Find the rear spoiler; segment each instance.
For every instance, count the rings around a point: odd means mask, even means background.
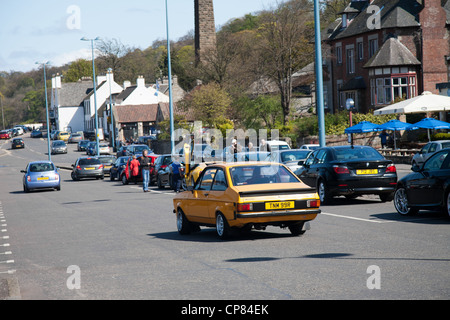
[[[279,195],[294,194],[298,194],[315,193],[317,189],[313,188],[299,188],[295,189],[278,189],[272,190],[270,189],[266,190],[262,190],[254,191],[256,190],[248,191],[239,191],[239,195],[242,196],[250,196],[271,195]]]

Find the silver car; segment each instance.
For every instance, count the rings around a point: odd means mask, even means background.
[[[433,141],[426,144],[421,150],[421,151],[413,156],[411,163],[412,166],[420,166],[432,155],[436,152],[443,149],[448,148],[450,148],[450,140],[439,140],[437,141]]]
[[[64,153],[65,155],[67,152],[67,146],[65,142],[61,140],[55,140],[57,141],[53,141],[51,147],[51,152],[52,156],[54,154]]]

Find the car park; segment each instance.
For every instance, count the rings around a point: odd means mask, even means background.
[[[98,157],[97,157],[103,165],[103,169],[104,175],[106,175],[110,176],[110,171],[116,160],[116,157],[111,155],[102,155]]]
[[[71,175],[72,179],[75,181],[85,178],[89,178],[104,179],[103,165],[98,158],[94,157],[81,157],[76,160],[75,164],[72,165],[73,169]]]
[[[361,195],[370,194],[378,195],[383,202],[392,200],[395,192],[397,181],[397,175],[396,168],[392,161],[386,159],[377,151],[371,147],[365,146],[334,146],[330,147],[323,147],[312,152],[304,162],[298,162],[303,165],[298,169],[295,172],[301,180],[309,186],[317,188],[322,203],[331,203],[334,196],[343,195],[350,199]]]
[[[112,166],[110,170],[110,180],[113,181],[116,179],[122,180],[122,175],[124,171],[126,168],[128,159],[131,157],[127,156],[121,156],[123,157],[118,157],[115,162]]]
[[[299,161],[305,161],[308,156],[312,151],[308,149],[290,149],[288,150],[281,150],[270,153],[266,160],[267,161],[278,163],[281,163],[285,165],[294,172],[300,168]]]
[[[422,166],[415,165],[411,168],[413,172],[400,179],[398,182],[394,198],[394,204],[395,208],[400,215],[414,215],[420,210],[434,210],[432,209],[442,210],[450,217],[450,149],[447,148],[439,151],[430,156]]]
[[[314,188],[310,188],[282,164],[275,164],[267,162],[250,162],[248,163],[229,163],[217,164],[206,167],[202,172],[195,185],[191,190],[180,193],[173,198],[174,211],[176,215],[177,229],[180,234],[188,234],[195,231],[199,231],[199,226],[215,227],[218,236],[222,239],[227,238],[233,230],[249,231],[253,228],[263,230],[268,226],[277,226],[283,228],[288,228],[293,235],[299,235],[303,233],[304,223],[315,219],[320,212],[320,201]]]
[[[25,148],[25,146],[24,142],[22,138],[14,138],[11,142],[11,149],[14,149]]]
[[[61,140],[54,140],[56,141],[52,141],[51,148],[51,153],[52,155],[57,154],[67,154],[67,146],[65,142]]]
[[[1,132],[0,130],[0,139],[10,139],[11,137],[11,136],[10,132],[6,130],[2,130]]]
[[[88,140],[82,140],[77,143],[77,150],[80,151],[86,151],[86,148],[90,141]]]
[[[22,173],[24,173],[23,180],[23,188],[24,192],[28,192],[33,190],[42,189],[54,189],[59,191],[61,188],[61,180],[58,171],[57,167],[50,161],[35,161],[28,164],[25,170],[21,170]]]
[[[420,152],[414,155],[411,161],[411,165],[413,166],[415,165],[420,166],[431,156],[436,152],[443,149],[448,148],[450,147],[450,140],[439,140],[437,141],[433,141],[426,144],[420,151]]]

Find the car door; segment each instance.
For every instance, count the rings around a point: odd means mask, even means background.
[[[450,176],[450,155],[449,157],[450,150],[443,150],[445,151],[438,152],[434,154],[426,161],[417,178],[410,181],[408,185],[408,202],[413,205],[432,204],[439,204],[443,197],[443,188],[445,180]]]
[[[314,173],[314,171],[311,167],[314,163],[316,157],[319,151],[320,150],[316,150],[309,155],[305,161],[302,167],[299,169],[298,174],[299,178],[307,185],[312,187],[316,187],[316,179]]]
[[[208,206],[209,218],[212,224],[214,223],[216,216],[216,212],[220,212],[226,216],[228,220],[233,216],[234,206],[233,199],[231,199],[231,195],[228,191],[228,184],[224,170],[220,168],[218,168],[214,176],[214,181],[210,192],[208,196]]]
[[[308,179],[311,184],[309,185],[315,188],[318,177],[324,175],[325,165],[325,158],[327,153],[327,149],[319,149],[321,150],[317,150],[317,152],[314,158],[313,163],[309,166],[308,171]]]
[[[210,204],[208,202],[210,201],[209,197],[217,168],[208,168],[203,171],[193,190],[192,197],[190,197],[188,201],[187,206],[183,209],[189,221],[204,223],[213,223],[210,218],[209,209]]]

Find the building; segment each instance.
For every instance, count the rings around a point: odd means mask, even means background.
[[[342,17],[327,34],[325,43],[330,49],[330,59],[327,66],[331,79],[326,90],[332,92],[334,112],[345,109],[346,99],[354,99],[356,111],[366,113],[373,109],[378,109],[399,99],[409,99],[427,90],[437,94],[436,84],[447,81],[447,68],[444,57],[450,53],[448,16],[450,16],[450,1],[438,0],[353,0],[342,13]]]

